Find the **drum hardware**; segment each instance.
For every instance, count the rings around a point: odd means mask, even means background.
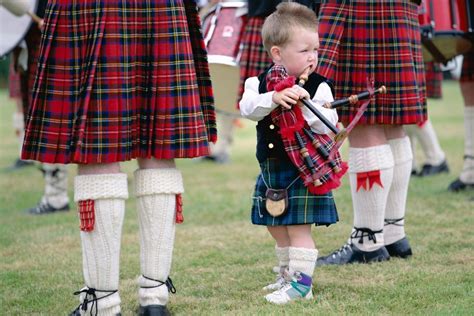
[[[31,25],[32,21],[39,23],[43,20],[35,14],[38,7],[38,0],[2,0],[0,7],[0,58],[2,58],[9,54],[13,49],[19,45],[26,35]]]
[[[204,36],[204,40],[208,53],[208,64],[214,92],[215,108],[217,113],[235,118],[240,117],[240,113],[237,108],[237,96],[240,80],[240,69],[239,65],[241,53],[241,47],[240,43],[246,20],[246,16],[242,16],[241,12],[246,8],[246,3],[242,1],[233,1],[229,2],[220,2],[209,9],[202,19],[202,27]]]
[[[470,50],[474,45],[474,39],[472,38],[473,24],[473,18],[472,5],[469,0],[446,0],[442,1],[436,0],[425,0],[420,7],[419,14],[419,19],[421,30],[421,36],[423,52],[423,58],[425,62],[434,61],[445,64],[453,58]]]

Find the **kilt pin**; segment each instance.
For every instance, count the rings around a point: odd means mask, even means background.
[[[367,87],[367,82],[373,82],[374,86],[386,85],[387,93],[372,100],[357,125],[398,126],[426,121],[427,115],[424,67],[421,51],[420,30],[418,21],[417,4],[412,1],[347,1],[327,0],[321,5],[319,18],[320,50],[318,73],[334,82],[336,99],[357,93]],[[318,259],[318,265],[351,263],[356,262],[362,263],[388,260],[390,256],[405,257],[411,255],[411,249],[405,236],[404,225],[405,208],[412,156],[409,138],[399,136],[379,145],[372,144],[359,148],[351,145],[349,149],[349,174],[354,213],[354,225],[349,242],[329,255]],[[338,107],[338,114],[342,123],[347,124],[352,121],[358,111],[358,104]]]
[[[102,165],[137,159],[159,159],[190,158],[209,155],[209,143],[217,141],[213,95],[200,23],[195,2],[190,0],[148,1],[101,0],[54,0],[47,3],[44,27],[40,45],[38,66],[32,91],[32,102],[28,114],[22,158],[49,163],[80,164],[79,171],[90,164]],[[70,315],[120,315],[119,276],[120,241],[125,211],[125,200],[129,197],[127,174],[110,173],[79,173],[74,180],[74,199],[78,206],[82,244],[84,288],[74,294],[79,295],[80,304]],[[182,194],[184,190],[181,172],[173,166],[159,168],[155,165],[149,169],[139,169],[134,172],[134,193],[139,221],[140,251],[140,271],[138,297],[140,315],[167,315],[168,294],[176,291],[170,277],[176,223],[182,222]]]

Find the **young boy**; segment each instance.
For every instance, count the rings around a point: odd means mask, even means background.
[[[331,123],[336,124],[338,119],[336,111],[323,108],[320,104],[333,101],[331,88],[323,77],[313,73],[317,63],[317,51],[319,47],[319,39],[317,31],[317,18],[311,9],[296,3],[281,3],[275,12],[266,19],[262,29],[262,36],[264,45],[275,65],[259,76],[246,79],[245,88],[240,105],[241,115],[257,122],[257,157],[262,172],[257,179],[253,200],[252,213],[252,224],[265,225],[276,242],[276,251],[279,262],[280,273],[275,283],[268,285],[263,289],[275,291],[265,296],[266,301],[278,304],[284,304],[294,300],[303,298],[312,299],[312,277],[318,252],[311,235],[311,225],[330,225],[338,220],[337,210],[330,190],[323,194],[313,195],[289,156],[288,150],[284,148],[279,126],[274,122],[272,112],[277,111],[300,110],[307,124],[314,134],[327,134],[331,131],[305,107],[299,108],[298,99],[311,98],[316,106]],[[282,69],[290,76],[298,77],[309,69],[311,74],[305,86],[311,88],[312,94],[297,85],[291,83],[289,87],[278,91],[269,91],[268,84],[273,79],[274,73]],[[286,193],[286,213],[279,215],[270,215],[270,200],[267,193],[276,191]]]

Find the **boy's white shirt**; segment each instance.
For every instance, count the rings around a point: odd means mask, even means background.
[[[257,77],[250,77],[245,82],[245,89],[241,100],[239,104],[241,115],[244,117],[254,121],[259,121],[269,114],[279,105],[272,102],[272,98],[274,91],[260,94],[258,88],[260,83]],[[332,102],[334,99],[330,88],[327,83],[321,83],[318,88],[312,100],[313,105],[334,125],[338,123],[338,116],[336,110],[324,108],[322,105],[327,102]],[[319,134],[328,134],[332,131],[325,125],[307,108],[303,105],[302,110],[303,116],[313,131]]]

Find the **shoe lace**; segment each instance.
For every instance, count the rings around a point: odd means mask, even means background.
[[[176,294],[176,289],[173,284],[172,280],[168,277],[166,281],[165,282],[158,280],[150,278],[144,275],[142,275],[144,278],[155,282],[159,283],[158,285],[150,286],[141,286],[141,288],[146,288],[146,289],[159,287],[165,284],[168,289],[169,292],[174,294],[175,292]]]
[[[335,259],[337,255],[338,256],[342,256],[342,253],[347,253],[347,249],[349,249],[351,248],[351,244],[352,243],[348,242],[341,247],[337,250],[333,252],[331,256]]]
[[[403,216],[402,218],[394,219],[385,219],[384,222],[385,222],[384,226],[391,225],[399,226],[401,227],[405,225],[403,224],[397,223],[399,222],[405,219],[404,218]]]
[[[85,296],[83,302],[77,307],[73,313],[73,314],[80,309],[85,312],[88,310],[88,304],[91,303],[91,314],[92,316],[92,311],[95,307],[95,315],[97,316],[98,314],[98,306],[96,302],[101,299],[105,298],[112,295],[118,291],[119,290],[98,290],[94,288],[85,288],[81,290],[74,292],[74,295],[80,295],[81,293],[85,293]],[[101,297],[97,298],[96,292],[98,292],[109,293]]]
[[[50,204],[49,203],[42,199],[37,205],[33,208],[32,213],[39,214],[45,213],[49,211],[51,208]]]
[[[374,245],[377,241],[375,234],[377,233],[381,233],[384,231],[382,230],[374,231],[368,228],[360,228],[354,227],[354,231],[351,235],[351,239],[354,239],[359,238],[358,242],[359,244],[363,244],[363,239],[364,237],[368,237],[369,241],[373,241]]]

